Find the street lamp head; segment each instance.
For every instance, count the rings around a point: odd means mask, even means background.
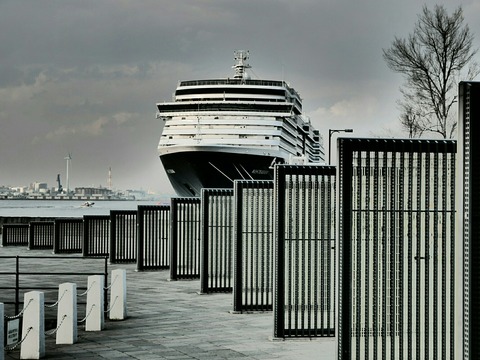
[[[351,133],[353,132],[353,129],[346,129],[342,131],[346,132]]]

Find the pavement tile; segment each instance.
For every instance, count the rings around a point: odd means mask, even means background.
[[[113,359],[117,360],[130,359],[152,360],[165,359],[178,360],[195,359],[200,360],[245,359],[263,360],[274,359],[319,359],[335,359],[335,339],[331,338],[309,341],[271,341],[273,330],[273,317],[271,312],[232,314],[232,294],[224,293],[199,295],[200,285],[199,280],[177,281],[168,281],[169,271],[137,272],[135,264],[108,264],[109,271],[119,268],[127,270],[127,304],[128,318],[123,321],[105,321],[105,330],[98,332],[85,332],[84,327],[80,325],[78,342],[72,345],[55,345],[55,336],[46,338],[46,359]],[[90,267],[80,261],[51,259],[48,266],[54,272],[66,267],[70,270],[86,271]],[[37,250],[29,251],[25,248],[10,247],[0,248],[0,255],[30,255],[49,256],[52,252]],[[6,353],[5,360],[20,359],[19,350]],[[34,284],[44,284],[46,277],[29,277],[28,282]],[[85,288],[87,281],[86,276],[77,276],[74,280]],[[11,265],[1,262],[0,271]],[[4,286],[6,277],[0,277],[0,286]],[[85,315],[85,309],[81,310],[79,304],[79,317]],[[51,292],[49,296],[54,300],[57,293]]]

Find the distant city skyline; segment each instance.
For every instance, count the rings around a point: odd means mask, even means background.
[[[280,0],[252,1],[188,1],[145,0],[114,2],[110,0],[71,2],[2,0],[0,4],[0,175],[0,184],[16,186],[35,181],[54,183],[58,173],[66,181],[66,156],[71,153],[70,187],[107,185],[108,169],[112,167],[112,183],[115,188],[152,190],[158,193],[171,193],[172,189],[156,152],[162,124],[155,117],[157,102],[171,100],[178,80],[232,77],[233,51],[237,49],[250,50],[251,77],[286,80],[301,94],[305,112],[323,135],[325,150],[328,150],[328,129],[353,128],[355,137],[406,136],[399,128],[397,103],[402,78],[388,69],[382,58],[382,49],[389,47],[395,36],[406,37],[411,33],[423,5],[443,4],[450,13],[461,4],[465,18],[475,37],[474,48],[480,45],[480,2],[472,0],[387,2],[379,0],[333,2],[306,0],[291,2]],[[331,138],[334,145],[337,137],[347,134],[336,134]]]

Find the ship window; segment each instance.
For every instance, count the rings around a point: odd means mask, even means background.
[[[270,137],[269,136],[265,136],[265,139],[270,139]]]

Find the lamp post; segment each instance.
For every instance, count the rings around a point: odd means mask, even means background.
[[[332,134],[341,132],[352,133],[353,131],[353,129],[329,129],[329,142],[328,140],[329,148],[329,158],[328,165],[330,165],[331,161],[331,138]]]

